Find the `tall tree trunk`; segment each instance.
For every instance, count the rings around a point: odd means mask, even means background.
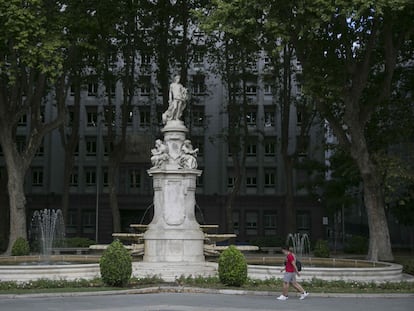
[[[360,138],[360,148],[351,153],[359,168],[361,173],[361,177],[363,181],[364,199],[365,206],[367,213],[368,224],[370,236],[369,239],[368,259],[374,261],[382,260],[389,261],[393,261],[393,257],[390,239],[388,224],[385,212],[385,202],[381,180],[377,173],[375,165],[370,158],[367,148],[363,148],[366,145],[364,140]]]
[[[10,229],[9,242],[6,254],[11,254],[12,247],[14,242],[17,238],[21,237],[27,239],[26,211],[26,199],[24,189],[24,180],[26,169],[23,168],[23,165],[17,161],[13,160],[8,162],[8,190],[9,194],[10,214]]]
[[[112,213],[112,223],[113,225],[112,232],[121,232],[121,224],[120,213],[118,205],[117,192],[117,185],[119,165],[119,161],[111,160],[109,163],[108,171],[109,185],[108,183],[110,204]]]
[[[293,180],[293,155],[289,154],[290,131],[290,111],[292,102],[291,99],[291,71],[290,67],[291,65],[291,51],[287,44],[285,44],[283,55],[283,61],[282,68],[283,66],[281,97],[281,150],[284,168],[285,186],[285,225],[286,230],[285,234],[296,232],[296,210],[294,205]]]

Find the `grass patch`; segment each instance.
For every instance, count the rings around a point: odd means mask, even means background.
[[[272,278],[265,280],[256,280],[248,279],[246,283],[240,287],[232,287],[222,284],[217,277],[211,277],[207,278],[199,277],[194,278],[190,277],[180,277],[173,283],[168,283],[164,282],[159,278],[154,276],[140,279],[136,278],[132,278],[127,286],[120,288],[105,286],[101,279],[68,281],[62,280],[40,280],[20,283],[14,282],[0,282],[0,294],[17,294],[82,292],[103,291],[144,288],[151,286],[180,286],[219,289],[238,289],[254,291],[258,291],[281,292],[283,283],[281,279]],[[335,281],[326,281],[318,279],[300,282],[307,291],[317,293],[414,293],[414,288],[413,284],[408,282],[389,283],[374,283]]]

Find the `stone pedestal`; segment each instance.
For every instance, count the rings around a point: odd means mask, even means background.
[[[180,157],[182,157],[182,148],[187,130],[181,121],[169,121],[166,126],[161,131],[164,132],[164,143],[168,148],[168,159],[161,164],[148,170],[148,174],[153,177],[154,199],[154,217],[147,230],[144,235],[144,241],[145,245],[143,262],[204,262],[204,235],[195,217],[195,200],[196,178],[201,175],[201,170],[185,168],[180,163]]]

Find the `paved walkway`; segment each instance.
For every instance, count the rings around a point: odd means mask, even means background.
[[[152,288],[148,289],[123,291],[122,295],[118,292],[77,293],[21,295],[17,296],[9,295],[0,295],[0,311],[58,311],[157,311],[245,311],[249,310],[262,311],[274,310],[293,311],[299,310],[314,311],[365,311],[369,310],[382,311],[411,311],[414,304],[414,294],[365,295],[347,294],[312,294],[304,300],[299,300],[296,295],[291,294],[290,299],[286,301],[279,301],[275,299],[279,293],[237,291],[233,290],[183,289],[181,293],[176,292],[178,288],[170,289]]]

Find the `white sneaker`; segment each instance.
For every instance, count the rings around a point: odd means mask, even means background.
[[[288,297],[283,295],[284,294],[280,295],[281,296],[277,297],[277,300],[282,300],[283,301],[288,299]]]
[[[303,294],[301,294],[299,299],[302,300],[306,298],[309,294],[309,293],[305,291]]]

